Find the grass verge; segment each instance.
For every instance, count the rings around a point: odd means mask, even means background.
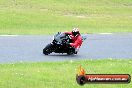
[[[85,68],[86,72],[90,74],[110,74],[114,73],[121,74],[128,74],[132,75],[132,60],[123,60],[109,59],[106,59],[102,60],[89,60],[73,61],[55,62],[48,62],[30,63],[24,63],[6,64],[0,64],[0,88],[78,88],[81,86],[77,84],[75,78],[77,72],[77,68],[81,65]],[[84,85],[83,88],[130,88],[132,87],[132,83],[128,84],[92,84]]]
[[[0,34],[52,34],[59,31],[68,31],[72,29],[74,27],[78,27],[80,28],[82,33],[89,32],[87,33],[92,33],[113,32],[132,32],[132,4],[132,0],[0,0]]]

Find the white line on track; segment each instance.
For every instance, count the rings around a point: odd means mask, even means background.
[[[112,33],[100,33],[98,34],[105,35],[114,34]]]
[[[20,35],[0,35],[0,36],[11,37],[15,37]],[[114,33],[97,33],[103,35],[109,35]]]
[[[0,36],[11,37],[20,36],[18,35],[0,35]]]

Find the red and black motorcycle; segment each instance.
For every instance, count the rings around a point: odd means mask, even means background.
[[[69,45],[69,43],[72,43],[72,40],[69,35],[68,35],[64,33],[58,32],[58,33],[54,35],[52,43],[49,43],[43,50],[43,54],[47,55],[53,52],[58,53],[67,53],[68,55],[77,54],[77,52],[75,52],[75,48]],[[85,40],[86,38],[86,36],[82,36],[82,39]]]

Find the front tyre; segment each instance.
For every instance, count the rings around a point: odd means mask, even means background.
[[[43,54],[47,55],[51,53],[52,53],[52,47],[53,45],[51,43],[47,45],[43,50]]]

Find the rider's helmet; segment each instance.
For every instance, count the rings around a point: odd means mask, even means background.
[[[80,35],[79,28],[73,28],[72,33],[74,36]]]

